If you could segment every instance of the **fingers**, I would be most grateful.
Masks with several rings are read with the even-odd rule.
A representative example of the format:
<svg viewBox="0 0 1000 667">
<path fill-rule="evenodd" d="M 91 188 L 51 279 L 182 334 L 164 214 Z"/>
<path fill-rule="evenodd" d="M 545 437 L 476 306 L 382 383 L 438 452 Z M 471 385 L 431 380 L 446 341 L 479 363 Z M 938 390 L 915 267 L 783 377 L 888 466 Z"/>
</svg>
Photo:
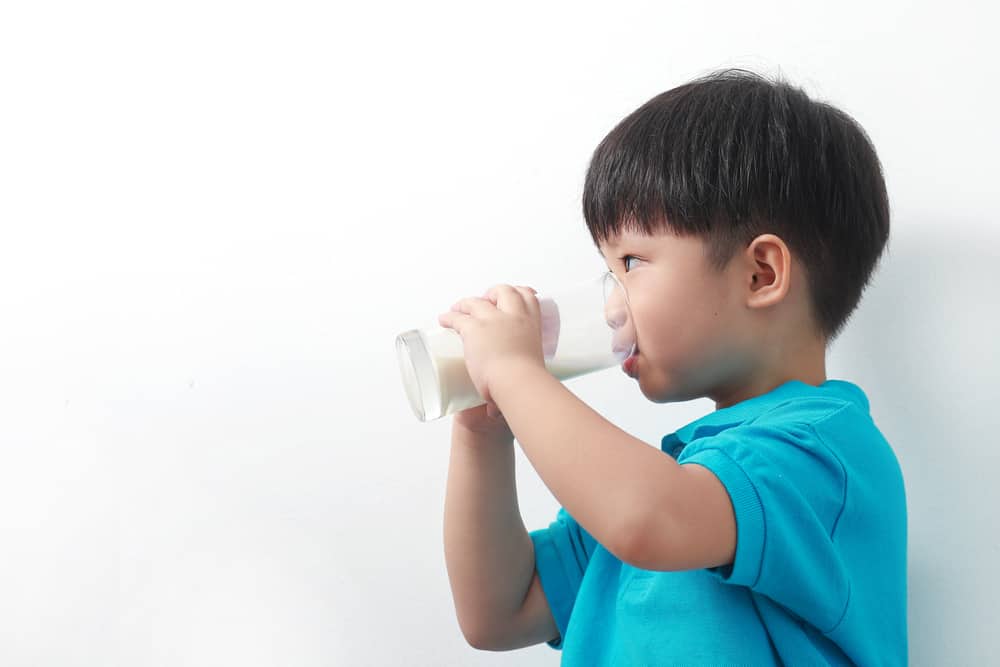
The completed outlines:
<svg viewBox="0 0 1000 667">
<path fill-rule="evenodd" d="M 483 316 L 495 309 L 492 305 L 488 303 L 488 299 L 480 297 L 469 297 L 460 300 L 451 306 L 451 310 L 455 312 L 463 313 L 475 316 Z"/>
<path fill-rule="evenodd" d="M 439 315 L 438 320 L 440 324 L 460 331 L 462 322 L 470 316 L 475 317 L 485 317 L 497 308 L 510 312 L 538 311 L 537 290 L 527 286 L 513 286 L 505 284 L 500 284 L 489 288 L 482 297 L 470 297 L 462 299 L 453 304 L 450 312 Z"/>
<path fill-rule="evenodd" d="M 503 287 L 510 287 L 509 285 L 501 284 L 500 285 L 496 285 L 488 289 L 484 296 L 493 303 L 496 304 L 497 300 L 497 289 Z M 528 290 L 534 294 L 538 294 L 536 289 L 526 286 L 516 286 L 516 290 Z"/>
<path fill-rule="evenodd" d="M 537 315 L 538 301 L 536 296 L 537 292 L 534 288 L 523 286 L 513 286 L 505 284 L 501 284 L 491 287 L 486 294 L 486 299 L 495 305 L 501 310 L 508 312 L 515 312 L 536 311 Z"/>
<path fill-rule="evenodd" d="M 496 310 L 495 306 L 490 304 L 486 298 L 468 297 L 460 300 L 451 306 L 451 311 L 438 315 L 438 322 L 440 326 L 451 328 L 461 334 L 464 325 L 469 319 L 477 317 L 481 318 Z"/>
<path fill-rule="evenodd" d="M 461 318 L 469 317 L 453 311 L 452 312 L 444 313 L 438 315 L 438 324 L 443 327 L 453 329 L 457 332 L 461 334 L 462 324 Z"/>
</svg>

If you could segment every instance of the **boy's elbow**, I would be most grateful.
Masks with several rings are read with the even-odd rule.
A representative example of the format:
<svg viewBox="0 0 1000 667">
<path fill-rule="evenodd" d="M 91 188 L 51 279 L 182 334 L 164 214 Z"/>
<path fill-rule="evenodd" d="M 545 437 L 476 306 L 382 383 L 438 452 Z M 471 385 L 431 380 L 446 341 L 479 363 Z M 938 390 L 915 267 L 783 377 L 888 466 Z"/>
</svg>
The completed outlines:
<svg viewBox="0 0 1000 667">
<path fill-rule="evenodd" d="M 479 635 L 470 633 L 463 630 L 463 635 L 466 642 L 469 646 L 475 649 L 480 650 L 486 650 L 485 645 L 481 639 Z"/>
<path fill-rule="evenodd" d="M 514 650 L 549 640 L 558 630 L 547 606 L 543 609 L 535 606 L 534 613 L 522 613 L 505 622 L 497 619 L 480 619 L 475 623 L 465 623 L 461 625 L 462 634 L 467 644 L 473 648 L 484 651 L 501 652 Z"/>
<path fill-rule="evenodd" d="M 487 634 L 481 634 L 465 633 L 463 630 L 463 635 L 465 638 L 467 644 L 474 649 L 482 651 L 501 651 L 505 649 L 497 647 L 497 645 L 491 642 Z"/>
<path fill-rule="evenodd" d="M 458 622 L 461 633 L 467 644 L 473 648 L 482 650 L 484 639 L 480 625 L 475 624 L 466 619 L 459 617 Z"/>
<path fill-rule="evenodd" d="M 474 623 L 467 620 L 463 621 L 459 619 L 460 630 L 466 642 L 469 646 L 478 650 L 491 651 L 496 650 L 492 637 L 490 636 L 488 623 Z"/>
</svg>

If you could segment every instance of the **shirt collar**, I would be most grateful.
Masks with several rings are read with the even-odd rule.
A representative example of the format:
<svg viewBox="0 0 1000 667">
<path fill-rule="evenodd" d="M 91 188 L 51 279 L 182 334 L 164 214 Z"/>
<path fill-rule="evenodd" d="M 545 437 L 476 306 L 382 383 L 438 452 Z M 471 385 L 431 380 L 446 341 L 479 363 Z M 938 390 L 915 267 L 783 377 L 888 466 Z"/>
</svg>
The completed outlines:
<svg viewBox="0 0 1000 667">
<path fill-rule="evenodd" d="M 830 379 L 817 386 L 810 385 L 798 380 L 790 380 L 768 392 L 745 400 L 739 403 L 712 412 L 663 437 L 661 443 L 661 449 L 669 453 L 678 447 L 682 447 L 694 439 L 715 434 L 750 420 L 779 404 L 793 398 L 824 397 L 833 397 L 854 402 L 867 414 L 870 407 L 869 402 L 863 390 L 852 382 L 834 379 Z"/>
</svg>

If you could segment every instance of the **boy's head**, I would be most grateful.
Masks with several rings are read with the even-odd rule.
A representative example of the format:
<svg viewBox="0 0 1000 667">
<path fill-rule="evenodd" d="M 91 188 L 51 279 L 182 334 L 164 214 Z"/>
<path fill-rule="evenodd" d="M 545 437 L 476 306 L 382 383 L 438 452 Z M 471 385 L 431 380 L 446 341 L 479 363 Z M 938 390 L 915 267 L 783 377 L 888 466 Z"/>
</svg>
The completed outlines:
<svg viewBox="0 0 1000 667">
<path fill-rule="evenodd" d="M 765 392 L 776 381 L 817 378 L 826 344 L 838 335 L 857 305 L 889 238 L 889 205 L 880 163 L 867 134 L 849 115 L 827 104 L 811 100 L 800 88 L 740 69 L 712 73 L 654 97 L 619 123 L 597 147 L 587 173 L 583 198 L 584 216 L 594 242 L 627 291 L 643 356 L 657 354 L 662 378 L 639 379 L 651 400 L 675 400 L 704 395 L 715 396 L 721 407 L 752 383 Z"/>
</svg>

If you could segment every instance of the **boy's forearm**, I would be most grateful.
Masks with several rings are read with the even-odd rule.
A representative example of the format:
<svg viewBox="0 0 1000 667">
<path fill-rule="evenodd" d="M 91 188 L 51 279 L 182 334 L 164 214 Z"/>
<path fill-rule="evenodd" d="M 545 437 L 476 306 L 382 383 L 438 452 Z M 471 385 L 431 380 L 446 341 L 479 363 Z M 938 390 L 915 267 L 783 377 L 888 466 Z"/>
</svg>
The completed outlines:
<svg viewBox="0 0 1000 667">
<path fill-rule="evenodd" d="M 457 425 L 453 425 L 444 517 L 444 534 L 446 565 L 459 622 L 466 637 L 472 641 L 485 640 L 484 636 L 512 618 L 520 609 L 534 573 L 533 547 L 519 511 L 516 490 L 513 441 L 488 442 Z"/>
<path fill-rule="evenodd" d="M 621 560 L 626 560 L 637 538 L 641 537 L 653 504 L 664 497 L 664 486 L 680 468 L 673 459 L 615 426 L 577 397 L 543 367 L 526 363 L 509 366 L 490 383 L 491 398 L 497 405 L 533 467 L 562 506 L 600 543 Z M 667 511 L 666 507 L 657 507 L 655 511 Z"/>
</svg>

